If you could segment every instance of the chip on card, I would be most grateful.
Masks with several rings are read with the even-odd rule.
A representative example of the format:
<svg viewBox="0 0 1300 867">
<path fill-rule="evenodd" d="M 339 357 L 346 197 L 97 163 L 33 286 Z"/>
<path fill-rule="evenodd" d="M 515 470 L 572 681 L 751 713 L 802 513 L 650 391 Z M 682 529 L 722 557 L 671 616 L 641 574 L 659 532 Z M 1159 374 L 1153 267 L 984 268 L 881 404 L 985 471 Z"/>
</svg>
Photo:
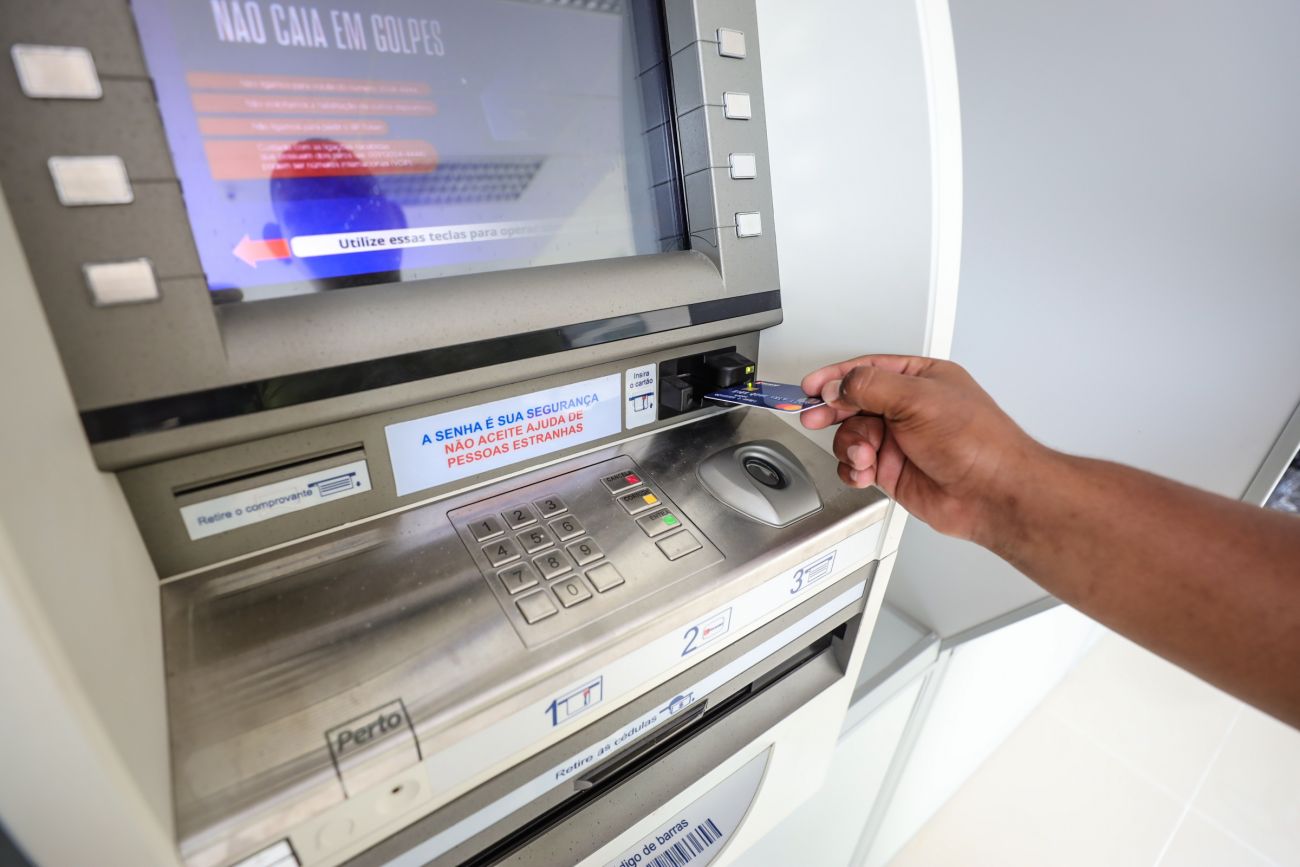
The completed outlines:
<svg viewBox="0 0 1300 867">
<path fill-rule="evenodd" d="M 785 413 L 799 413 L 825 403 L 820 397 L 808 397 L 799 385 L 762 381 L 756 381 L 751 383 L 707 393 L 704 397 L 718 402 L 757 407 Z"/>
</svg>

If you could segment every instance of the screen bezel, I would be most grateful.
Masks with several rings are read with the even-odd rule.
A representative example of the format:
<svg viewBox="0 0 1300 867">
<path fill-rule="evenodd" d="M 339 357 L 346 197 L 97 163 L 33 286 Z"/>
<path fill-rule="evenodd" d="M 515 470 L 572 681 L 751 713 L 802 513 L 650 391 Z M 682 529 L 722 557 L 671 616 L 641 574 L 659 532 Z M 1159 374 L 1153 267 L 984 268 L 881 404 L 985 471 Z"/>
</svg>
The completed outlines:
<svg viewBox="0 0 1300 867">
<path fill-rule="evenodd" d="M 96 101 L 36 101 L 23 96 L 13 81 L 0 83 L 1 106 L 26 135 L 5 141 L 0 177 L 100 467 L 115 469 L 335 419 L 501 384 L 515 360 L 549 371 L 642 351 L 646 338 L 678 346 L 709 335 L 757 330 L 781 320 L 755 9 L 751 3 L 718 5 L 675 0 L 662 3 L 691 251 L 422 281 L 289 299 L 310 304 L 292 316 L 269 301 L 226 308 L 211 305 L 129 7 L 76 0 L 58 11 L 60 42 L 88 46 L 97 62 L 105 95 Z M 272 380 L 373 363 L 375 370 L 421 353 L 441 361 L 404 382 L 380 376 L 377 384 L 287 407 L 235 400 L 214 415 L 212 398 Z M 50 153 L 118 153 L 135 187 L 134 204 L 81 208 L 59 206 L 43 163 Z M 159 279 L 158 301 L 113 307 L 94 307 L 85 284 L 81 263 L 149 258 Z M 719 27 L 742 28 L 749 34 L 747 63 L 721 57 L 715 42 Z M 725 121 L 720 103 L 723 91 L 750 92 L 754 116 L 748 121 Z M 755 180 L 731 181 L 726 156 L 735 151 L 756 153 L 760 170 Z M 762 212 L 765 228 L 760 238 L 736 238 L 734 213 Z M 38 34 L 56 15 L 47 6 L 14 10 L 24 28 Z M 487 296 L 511 321 L 469 315 Z M 320 329 L 344 339 L 323 344 Z"/>
</svg>

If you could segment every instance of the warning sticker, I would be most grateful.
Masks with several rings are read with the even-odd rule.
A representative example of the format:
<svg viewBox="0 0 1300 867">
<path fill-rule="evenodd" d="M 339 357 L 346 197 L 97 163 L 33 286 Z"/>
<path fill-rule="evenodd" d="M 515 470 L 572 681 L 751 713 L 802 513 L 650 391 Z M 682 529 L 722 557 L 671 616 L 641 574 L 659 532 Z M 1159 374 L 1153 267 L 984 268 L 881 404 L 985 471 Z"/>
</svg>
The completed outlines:
<svg viewBox="0 0 1300 867">
<path fill-rule="evenodd" d="M 385 430 L 397 492 L 401 496 L 619 433 L 622 429 L 621 374 L 612 375 L 387 426 Z"/>
</svg>

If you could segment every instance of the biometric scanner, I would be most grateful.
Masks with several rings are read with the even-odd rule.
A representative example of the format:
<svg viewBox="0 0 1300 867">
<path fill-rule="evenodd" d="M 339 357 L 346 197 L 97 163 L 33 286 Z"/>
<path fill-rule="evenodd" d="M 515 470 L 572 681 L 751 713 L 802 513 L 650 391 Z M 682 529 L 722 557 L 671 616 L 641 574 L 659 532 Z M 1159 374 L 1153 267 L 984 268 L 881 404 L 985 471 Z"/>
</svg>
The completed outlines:
<svg viewBox="0 0 1300 867">
<path fill-rule="evenodd" d="M 8 215 L 3 249 L 15 299 L 7 334 L 48 384 L 30 406 L 62 406 L 63 389 L 48 373 L 47 323 L 82 431 L 29 453 L 62 457 L 27 508 L 44 508 L 61 485 L 114 486 L 86 498 L 88 522 L 123 534 L 67 538 L 77 516 L 16 540 L 13 579 L 40 586 L 29 605 L 34 657 L 72 672 L 66 743 L 95 744 L 79 798 L 98 791 L 104 815 L 130 815 L 97 845 L 101 862 L 191 865 L 671 864 L 739 855 L 747 815 L 774 822 L 816 786 L 833 749 L 897 541 L 882 494 L 842 488 L 830 457 L 773 416 L 707 404 L 702 393 L 759 375 L 758 331 L 781 320 L 757 22 L 751 2 L 380 0 L 350 8 L 228 0 L 76 1 L 8 9 L 2 18 L 11 69 L 0 82 L 0 105 L 11 122 L 0 156 Z M 4 823 L 34 857 L 76 846 L 15 807 Z M 109 598 L 93 574 L 42 567 L 85 545 L 118 584 Z M 103 599 L 102 617 L 71 616 L 77 599 Z M 133 702 L 116 702 L 96 652 Z M 123 610 L 140 629 L 119 630 Z"/>
</svg>

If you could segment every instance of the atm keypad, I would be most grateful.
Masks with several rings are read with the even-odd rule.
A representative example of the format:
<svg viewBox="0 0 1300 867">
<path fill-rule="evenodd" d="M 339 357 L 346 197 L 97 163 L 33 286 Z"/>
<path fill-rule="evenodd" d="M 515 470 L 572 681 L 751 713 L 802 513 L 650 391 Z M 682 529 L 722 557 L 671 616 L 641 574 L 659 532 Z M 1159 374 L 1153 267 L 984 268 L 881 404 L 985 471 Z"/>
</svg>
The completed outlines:
<svg viewBox="0 0 1300 867">
<path fill-rule="evenodd" d="M 534 502 L 533 506 L 543 519 L 549 519 L 568 510 L 566 505 L 559 497 L 547 497 Z"/>
<path fill-rule="evenodd" d="M 644 483 L 639 474 L 633 471 L 622 471 L 602 478 L 602 482 L 611 494 L 618 494 L 640 486 Z"/>
<path fill-rule="evenodd" d="M 603 552 L 592 539 L 584 539 L 566 546 L 566 549 L 577 565 L 585 566 L 595 562 L 604 556 Z"/>
<path fill-rule="evenodd" d="M 553 591 L 559 600 L 561 605 L 566 608 L 570 608 L 590 599 L 592 595 L 581 578 L 575 575 L 556 582 L 552 587 Z"/>
<path fill-rule="evenodd" d="M 569 516 L 551 522 L 549 526 L 553 533 L 562 541 L 567 541 L 583 535 L 586 531 L 584 527 L 575 517 Z"/>
<path fill-rule="evenodd" d="M 513 595 L 537 585 L 538 581 L 536 570 L 528 562 L 520 562 L 500 572 L 499 577 L 507 592 Z"/>
<path fill-rule="evenodd" d="M 519 534 L 516 538 L 525 553 L 532 554 L 552 546 L 554 541 L 546 529 L 540 527 L 536 527 Z"/>
<path fill-rule="evenodd" d="M 475 540 L 479 542 L 485 542 L 504 533 L 500 519 L 494 516 L 487 516 L 477 520 L 469 526 Z"/>
<path fill-rule="evenodd" d="M 660 501 L 653 492 L 643 489 L 618 497 L 618 502 L 629 515 L 636 515 L 658 505 Z"/>
<path fill-rule="evenodd" d="M 502 515 L 510 529 L 516 530 L 536 524 L 538 519 L 531 506 L 523 504 L 511 507 L 504 511 Z"/>
<path fill-rule="evenodd" d="M 701 548 L 702 544 L 688 531 L 684 530 L 678 533 L 669 536 L 657 542 L 657 546 L 669 560 L 676 560 Z"/>
<path fill-rule="evenodd" d="M 681 521 L 672 510 L 665 508 L 660 508 L 638 519 L 637 524 L 649 538 L 655 538 L 670 532 L 682 526 Z"/>
<path fill-rule="evenodd" d="M 528 624 L 534 624 L 559 612 L 548 592 L 542 591 L 525 596 L 517 601 L 516 606 Z"/>
<path fill-rule="evenodd" d="M 555 550 L 543 554 L 533 559 L 533 563 L 544 578 L 549 579 L 555 578 L 570 571 L 572 567 L 572 563 L 563 551 Z"/>
<path fill-rule="evenodd" d="M 492 566 L 498 567 L 517 559 L 521 556 L 518 547 L 512 539 L 502 539 L 484 546 L 483 552 Z"/>
<path fill-rule="evenodd" d="M 598 593 L 603 593 L 625 583 L 625 579 L 611 563 L 603 563 L 585 572 L 587 577 Z"/>
<path fill-rule="evenodd" d="M 721 553 L 673 502 L 625 456 L 508 491 L 449 512 L 449 517 L 524 643 L 532 648 L 598 619 L 635 605 L 641 599 L 722 559 Z"/>
</svg>

